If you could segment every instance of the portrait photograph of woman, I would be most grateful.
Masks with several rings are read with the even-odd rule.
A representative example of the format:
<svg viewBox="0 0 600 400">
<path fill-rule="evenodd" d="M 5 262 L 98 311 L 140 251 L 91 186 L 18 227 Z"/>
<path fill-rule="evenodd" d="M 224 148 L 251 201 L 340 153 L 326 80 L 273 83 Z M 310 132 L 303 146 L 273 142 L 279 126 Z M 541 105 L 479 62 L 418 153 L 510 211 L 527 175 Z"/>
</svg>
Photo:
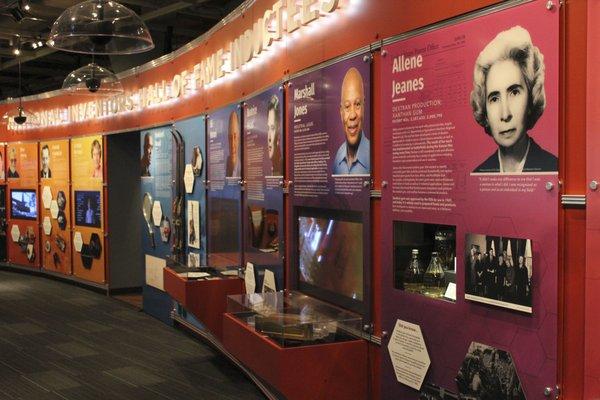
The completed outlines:
<svg viewBox="0 0 600 400">
<path fill-rule="evenodd" d="M 546 107 L 544 56 L 532 42 L 529 32 L 520 26 L 515 26 L 498 34 L 495 38 L 486 45 L 476 59 L 473 76 L 473 86 L 470 97 L 471 106 L 475 120 L 497 145 L 497 149 L 474 169 L 473 173 L 520 173 L 553 172 L 557 171 L 557 156 L 542 148 L 533 137 L 544 132 L 535 132 L 535 125 L 542 116 Z"/>
</svg>

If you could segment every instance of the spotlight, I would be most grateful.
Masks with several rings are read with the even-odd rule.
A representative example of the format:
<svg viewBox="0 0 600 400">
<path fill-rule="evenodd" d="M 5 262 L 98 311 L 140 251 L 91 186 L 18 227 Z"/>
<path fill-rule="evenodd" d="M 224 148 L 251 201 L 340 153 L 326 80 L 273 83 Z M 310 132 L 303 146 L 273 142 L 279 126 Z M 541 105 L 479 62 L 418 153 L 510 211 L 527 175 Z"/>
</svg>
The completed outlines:
<svg viewBox="0 0 600 400">
<path fill-rule="evenodd" d="M 32 46 L 33 49 L 37 49 L 38 45 L 36 42 L 33 42 L 31 46 Z"/>
<path fill-rule="evenodd" d="M 38 47 L 43 47 L 43 42 L 42 41 L 38 41 L 37 43 Z"/>
<path fill-rule="evenodd" d="M 96 77 L 91 77 L 85 80 L 85 82 L 86 86 L 91 93 L 95 93 L 96 92 L 100 89 L 101 83 L 101 79 L 100 79 Z"/>
<path fill-rule="evenodd" d="M 14 55 L 19 56 L 21 53 L 20 49 L 16 48 L 13 51 Z"/>
<path fill-rule="evenodd" d="M 29 4 L 25 4 L 24 6 L 24 10 L 29 11 L 31 7 L 30 6 Z"/>
</svg>

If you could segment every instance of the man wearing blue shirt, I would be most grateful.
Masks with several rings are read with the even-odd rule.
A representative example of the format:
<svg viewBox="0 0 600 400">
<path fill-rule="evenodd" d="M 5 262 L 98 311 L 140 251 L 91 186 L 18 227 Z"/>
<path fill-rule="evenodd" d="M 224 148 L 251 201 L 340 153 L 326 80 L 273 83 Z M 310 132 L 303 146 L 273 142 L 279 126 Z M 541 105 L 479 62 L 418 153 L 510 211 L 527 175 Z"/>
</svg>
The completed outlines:
<svg viewBox="0 0 600 400">
<path fill-rule="evenodd" d="M 335 156 L 332 168 L 333 174 L 370 174 L 370 143 L 363 131 L 364 105 L 365 99 L 363 79 L 360 73 L 356 68 L 352 67 L 347 71 L 342 83 L 340 109 L 340 114 L 345 134 L 346 139 L 339 148 Z"/>
</svg>

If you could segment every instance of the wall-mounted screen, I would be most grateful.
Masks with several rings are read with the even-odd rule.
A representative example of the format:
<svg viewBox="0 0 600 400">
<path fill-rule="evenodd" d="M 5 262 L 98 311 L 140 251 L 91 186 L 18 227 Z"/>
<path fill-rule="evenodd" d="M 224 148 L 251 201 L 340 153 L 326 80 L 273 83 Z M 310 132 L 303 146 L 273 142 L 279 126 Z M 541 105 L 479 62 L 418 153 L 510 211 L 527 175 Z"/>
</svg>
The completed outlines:
<svg viewBox="0 0 600 400">
<path fill-rule="evenodd" d="M 37 206 L 37 198 L 35 190 L 19 189 L 11 189 L 11 219 L 17 219 L 36 220 L 38 215 Z"/>
<path fill-rule="evenodd" d="M 321 210 L 302 208 L 298 214 L 297 222 L 298 236 L 298 286 L 300 290 L 306 293 L 355 311 L 361 311 L 364 297 L 363 238 L 363 225 L 360 212 L 342 212 L 331 210 Z"/>
<path fill-rule="evenodd" d="M 75 225 L 80 226 L 94 227 L 101 228 L 101 191 L 75 191 Z"/>
</svg>

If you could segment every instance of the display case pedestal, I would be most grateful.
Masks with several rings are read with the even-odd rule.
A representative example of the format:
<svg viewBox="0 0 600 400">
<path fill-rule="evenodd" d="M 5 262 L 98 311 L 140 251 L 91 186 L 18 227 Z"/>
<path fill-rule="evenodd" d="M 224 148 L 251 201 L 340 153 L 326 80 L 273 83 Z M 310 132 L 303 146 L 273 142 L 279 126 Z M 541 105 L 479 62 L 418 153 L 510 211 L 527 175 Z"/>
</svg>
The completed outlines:
<svg viewBox="0 0 600 400">
<path fill-rule="evenodd" d="M 331 399 L 367 399 L 367 344 L 365 340 L 359 339 L 350 341 L 294 347 L 282 347 L 269 338 L 258 333 L 230 313 L 223 315 L 223 344 L 240 362 L 290 400 L 299 399 Z"/>
<path fill-rule="evenodd" d="M 188 279 L 180 276 L 173 270 L 169 268 L 164 268 L 164 288 L 167 293 L 205 326 L 207 330 L 220 340 L 222 340 L 223 334 L 222 316 L 226 311 L 228 295 L 243 293 L 243 280 L 237 277 L 226 277 L 214 279 L 206 279 L 202 280 Z"/>
</svg>

